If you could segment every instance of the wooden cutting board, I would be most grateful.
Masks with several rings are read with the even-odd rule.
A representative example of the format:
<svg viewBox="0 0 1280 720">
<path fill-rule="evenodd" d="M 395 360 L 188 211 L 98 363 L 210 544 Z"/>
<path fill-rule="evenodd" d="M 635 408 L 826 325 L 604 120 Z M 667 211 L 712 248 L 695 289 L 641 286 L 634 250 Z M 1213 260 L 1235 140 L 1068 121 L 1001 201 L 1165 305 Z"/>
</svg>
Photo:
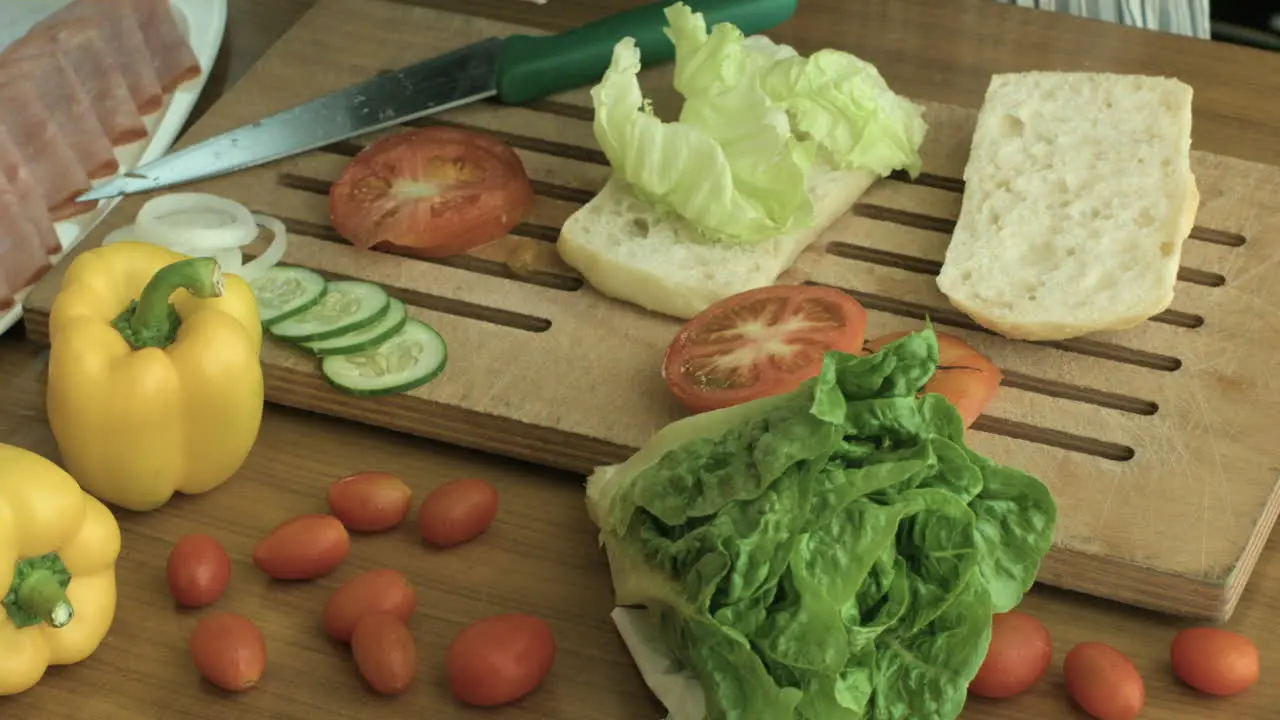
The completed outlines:
<svg viewBox="0 0 1280 720">
<path fill-rule="evenodd" d="M 1280 340 L 1280 285 L 1273 277 L 1280 258 L 1280 169 L 1202 153 L 1192 157 L 1203 195 L 1196 228 L 1186 244 L 1174 308 L 1132 330 L 1052 343 L 1011 342 L 982 331 L 947 304 L 934 279 L 961 202 L 962 173 L 976 113 L 969 109 L 926 103 L 930 132 L 923 152 L 927 172 L 916 181 L 882 180 L 798 262 L 794 278 L 844 288 L 869 309 L 869 335 L 919 327 L 925 314 L 994 359 L 1006 372 L 1005 388 L 969 436 L 978 451 L 1037 475 L 1051 487 L 1061 508 L 1058 538 L 1042 569 L 1041 582 L 1176 614 L 1224 620 L 1232 613 L 1280 507 L 1280 388 L 1275 381 Z M 470 106 L 432 120 L 490 131 L 518 149 L 539 194 L 532 211 L 514 234 L 463 257 L 430 262 L 356 250 L 340 241 L 328 224 L 326 188 L 368 137 L 190 188 L 225 195 L 285 221 L 292 232 L 286 262 L 308 266 L 328 275 L 380 282 L 442 333 L 449 345 L 449 366 L 438 380 L 410 394 L 374 400 L 350 398 L 327 387 L 313 359 L 270 341 L 263 353 L 269 401 L 580 472 L 622 459 L 661 426 L 683 415 L 659 378 L 659 361 L 679 322 L 603 298 L 558 259 L 554 244 L 561 222 L 601 186 L 610 170 L 592 137 L 589 93 L 585 88 L 528 107 Z M 481 19 L 374 0 L 322 0 L 195 126 L 186 144 L 388 70 L 487 36 L 529 31 Z M 27 301 L 26 324 L 31 337 L 47 341 L 47 320 L 66 262 L 38 286 Z M 673 108 L 668 67 L 644 73 L 659 112 Z M 107 231 L 130 221 L 144 198 L 129 198 L 82 246 L 95 247 Z"/>
</svg>

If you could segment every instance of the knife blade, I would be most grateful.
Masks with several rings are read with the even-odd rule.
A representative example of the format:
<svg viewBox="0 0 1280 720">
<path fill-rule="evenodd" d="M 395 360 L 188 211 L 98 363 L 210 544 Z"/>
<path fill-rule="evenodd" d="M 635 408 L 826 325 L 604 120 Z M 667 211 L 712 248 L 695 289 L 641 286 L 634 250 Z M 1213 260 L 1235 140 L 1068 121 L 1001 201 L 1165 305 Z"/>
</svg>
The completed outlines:
<svg viewBox="0 0 1280 720">
<path fill-rule="evenodd" d="M 361 82 L 165 155 L 159 159 L 111 178 L 80 196 L 77 201 L 91 201 L 159 190 L 243 170 L 471 103 L 491 99 L 507 105 L 520 105 L 600 80 L 609 64 L 614 45 L 624 37 L 634 37 L 645 66 L 671 61 L 675 47 L 664 33 L 666 0 L 659 0 L 556 35 L 490 38 Z M 799 0 L 683 0 L 695 12 L 702 12 L 709 27 L 727 21 L 749 35 L 780 25 L 793 15 Z"/>
</svg>

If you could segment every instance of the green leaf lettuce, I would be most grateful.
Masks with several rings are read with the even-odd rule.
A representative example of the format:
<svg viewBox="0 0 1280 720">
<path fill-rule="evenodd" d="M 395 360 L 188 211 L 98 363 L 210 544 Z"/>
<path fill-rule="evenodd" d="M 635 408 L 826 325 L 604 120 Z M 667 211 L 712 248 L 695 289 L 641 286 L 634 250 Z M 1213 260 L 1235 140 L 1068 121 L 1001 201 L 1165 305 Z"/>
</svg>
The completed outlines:
<svg viewBox="0 0 1280 720">
<path fill-rule="evenodd" d="M 820 375 L 791 393 L 687 418 L 666 427 L 625 463 L 596 470 L 588 482 L 588 509 L 607 552 L 619 605 L 644 605 L 665 649 L 702 685 L 710 720 L 834 720 L 867 718 L 948 720 L 957 716 L 989 643 L 992 614 L 1012 609 L 1032 584 L 1053 537 L 1057 509 L 1047 487 L 1026 473 L 998 465 L 966 448 L 958 412 L 941 395 L 918 395 L 938 363 L 936 336 L 930 328 L 904 337 L 867 358 L 829 352 Z"/>
</svg>

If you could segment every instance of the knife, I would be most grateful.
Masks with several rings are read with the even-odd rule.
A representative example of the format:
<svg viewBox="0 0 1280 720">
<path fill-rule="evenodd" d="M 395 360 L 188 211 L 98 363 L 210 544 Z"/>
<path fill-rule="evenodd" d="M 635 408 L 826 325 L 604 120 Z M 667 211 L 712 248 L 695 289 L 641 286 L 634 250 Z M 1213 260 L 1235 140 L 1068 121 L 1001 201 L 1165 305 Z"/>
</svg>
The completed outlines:
<svg viewBox="0 0 1280 720">
<path fill-rule="evenodd" d="M 662 31 L 666 25 L 664 10 L 671 2 L 660 0 L 554 36 L 517 35 L 487 39 L 348 87 L 169 154 L 104 182 L 79 197 L 76 201 L 90 201 L 153 191 L 250 168 L 467 104 L 493 98 L 506 105 L 518 105 L 601 80 L 610 62 L 613 48 L 623 37 L 634 37 L 645 66 L 673 60 L 675 47 Z M 798 0 L 683 0 L 695 12 L 702 12 L 709 27 L 727 21 L 749 36 L 780 25 L 794 14 Z"/>
</svg>

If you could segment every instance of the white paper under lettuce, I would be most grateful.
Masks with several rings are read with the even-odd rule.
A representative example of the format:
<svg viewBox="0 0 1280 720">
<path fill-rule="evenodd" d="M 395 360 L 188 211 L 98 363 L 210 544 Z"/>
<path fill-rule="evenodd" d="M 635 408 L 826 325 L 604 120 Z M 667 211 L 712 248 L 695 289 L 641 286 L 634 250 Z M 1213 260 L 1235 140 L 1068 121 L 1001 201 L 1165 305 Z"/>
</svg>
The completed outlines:
<svg viewBox="0 0 1280 720">
<path fill-rule="evenodd" d="M 227 15 L 226 0 L 171 0 L 177 20 L 204 72 L 199 76 L 178 87 L 167 99 L 162 110 L 143 119 L 149 131 L 148 137 L 131 144 L 115 148 L 122 173 L 165 155 L 186 122 L 204 86 L 222 43 Z M 68 4 L 71 0 L 0 0 L 0 51 L 22 36 L 39 21 Z M 78 244 L 118 202 L 119 198 L 103 200 L 93 211 L 54 224 L 64 251 L 51 259 L 56 264 Z M 0 311 L 0 336 L 21 318 L 23 301 L 30 288 L 18 294 L 18 303 L 8 311 Z M 109 177 L 95 181 L 95 185 L 107 181 Z"/>
<path fill-rule="evenodd" d="M 617 629 L 638 667 L 644 680 L 653 693 L 668 710 L 667 720 L 704 720 L 706 713 L 705 694 L 693 674 L 679 670 L 674 660 L 659 641 L 656 627 L 645 610 L 618 607 L 610 614 Z"/>
</svg>

